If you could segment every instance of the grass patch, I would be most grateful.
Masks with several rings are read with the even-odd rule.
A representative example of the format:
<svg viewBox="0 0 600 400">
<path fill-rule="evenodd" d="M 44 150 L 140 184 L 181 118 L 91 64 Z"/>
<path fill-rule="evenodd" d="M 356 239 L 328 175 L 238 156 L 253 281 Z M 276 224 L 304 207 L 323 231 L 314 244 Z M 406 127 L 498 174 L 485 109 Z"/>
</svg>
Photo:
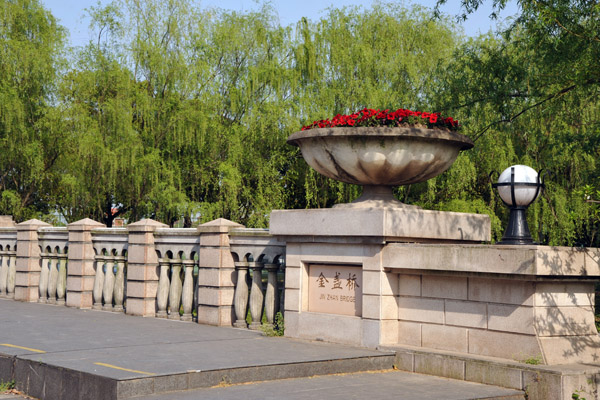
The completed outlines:
<svg viewBox="0 0 600 400">
<path fill-rule="evenodd" d="M 542 364 L 542 358 L 539 354 L 538 356 L 528 358 L 522 361 L 526 364 L 533 365 L 538 365 Z"/>
<path fill-rule="evenodd" d="M 273 337 L 274 336 L 284 336 L 284 329 L 285 329 L 283 316 L 281 312 L 278 312 L 275 316 L 274 324 L 270 325 L 266 324 L 261 326 L 261 331 L 267 336 Z"/>
<path fill-rule="evenodd" d="M 13 380 L 9 380 L 11 381 L 3 382 L 5 381 L 0 381 L 0 394 L 3 393 L 4 393 L 15 388 L 15 381 Z"/>
</svg>

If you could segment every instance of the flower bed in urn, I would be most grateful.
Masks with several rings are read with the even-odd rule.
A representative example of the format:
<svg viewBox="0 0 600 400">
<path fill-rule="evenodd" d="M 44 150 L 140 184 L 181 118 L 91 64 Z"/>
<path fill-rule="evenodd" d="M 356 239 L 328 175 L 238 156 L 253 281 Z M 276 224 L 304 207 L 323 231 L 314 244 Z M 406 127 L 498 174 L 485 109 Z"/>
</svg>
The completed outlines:
<svg viewBox="0 0 600 400">
<path fill-rule="evenodd" d="M 406 206 L 393 197 L 392 186 L 405 185 L 425 181 L 438 175 L 450 167 L 458 155 L 459 151 L 473 148 L 473 142 L 467 137 L 456 132 L 460 126 L 453 118 L 443 118 L 439 113 L 426 113 L 400 109 L 393 112 L 365 109 L 350 115 L 338 115 L 330 120 L 316 121 L 288 137 L 288 143 L 300 147 L 303 157 L 310 166 L 323 175 L 342 182 L 363 185 L 363 195 L 349 205 L 336 205 L 355 207 L 401 207 Z"/>
</svg>

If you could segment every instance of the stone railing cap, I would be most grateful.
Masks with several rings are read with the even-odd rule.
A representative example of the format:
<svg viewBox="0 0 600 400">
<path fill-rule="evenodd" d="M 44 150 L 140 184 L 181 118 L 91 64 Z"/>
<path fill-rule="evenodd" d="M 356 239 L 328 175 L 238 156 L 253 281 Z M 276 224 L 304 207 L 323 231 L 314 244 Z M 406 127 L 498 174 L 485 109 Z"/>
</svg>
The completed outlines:
<svg viewBox="0 0 600 400">
<path fill-rule="evenodd" d="M 17 224 L 17 228 L 20 230 L 36 230 L 41 227 L 50 227 L 51 225 L 45 222 L 41 221 L 37 219 L 31 219 Z"/>
<path fill-rule="evenodd" d="M 85 218 L 72 223 L 71 223 L 67 225 L 68 230 L 90 230 L 96 228 L 102 227 L 106 227 L 106 225 L 102 223 L 93 220 L 89 218 Z"/>
<path fill-rule="evenodd" d="M 235 228 L 244 228 L 244 226 L 240 224 L 223 218 L 221 218 L 199 225 L 197 228 L 198 233 L 226 233 Z"/>
<path fill-rule="evenodd" d="M 139 221 L 128 225 L 127 226 L 128 231 L 133 232 L 152 232 L 159 228 L 168 228 L 169 226 L 163 223 L 150 219 L 143 219 Z"/>
</svg>

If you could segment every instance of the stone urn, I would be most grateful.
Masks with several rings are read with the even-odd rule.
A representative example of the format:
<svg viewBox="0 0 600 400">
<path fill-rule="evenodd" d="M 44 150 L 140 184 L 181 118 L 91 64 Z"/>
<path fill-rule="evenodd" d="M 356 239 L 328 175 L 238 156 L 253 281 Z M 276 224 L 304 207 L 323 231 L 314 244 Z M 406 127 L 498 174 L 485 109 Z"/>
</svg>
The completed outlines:
<svg viewBox="0 0 600 400">
<path fill-rule="evenodd" d="M 472 148 L 474 144 L 468 137 L 451 131 L 413 127 L 335 127 L 304 130 L 291 135 L 286 142 L 292 145 L 299 146 L 305 161 L 320 174 L 339 181 L 363 186 L 363 194 L 350 204 L 339 204 L 333 207 L 412 207 L 398 201 L 394 196 L 392 190 L 394 186 L 405 185 L 425 181 L 438 175 L 447 170 L 457 158 L 459 151 Z"/>
</svg>

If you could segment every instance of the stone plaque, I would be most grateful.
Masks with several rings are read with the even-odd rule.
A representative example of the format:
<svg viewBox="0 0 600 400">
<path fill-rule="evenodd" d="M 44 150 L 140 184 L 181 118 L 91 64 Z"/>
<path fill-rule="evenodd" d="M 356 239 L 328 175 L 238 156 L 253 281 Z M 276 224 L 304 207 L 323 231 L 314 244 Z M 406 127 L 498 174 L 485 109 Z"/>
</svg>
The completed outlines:
<svg viewBox="0 0 600 400">
<path fill-rule="evenodd" d="M 361 316 L 362 312 L 362 270 L 361 266 L 309 264 L 308 303 L 308 311 L 326 313 L 356 316 Z"/>
</svg>

